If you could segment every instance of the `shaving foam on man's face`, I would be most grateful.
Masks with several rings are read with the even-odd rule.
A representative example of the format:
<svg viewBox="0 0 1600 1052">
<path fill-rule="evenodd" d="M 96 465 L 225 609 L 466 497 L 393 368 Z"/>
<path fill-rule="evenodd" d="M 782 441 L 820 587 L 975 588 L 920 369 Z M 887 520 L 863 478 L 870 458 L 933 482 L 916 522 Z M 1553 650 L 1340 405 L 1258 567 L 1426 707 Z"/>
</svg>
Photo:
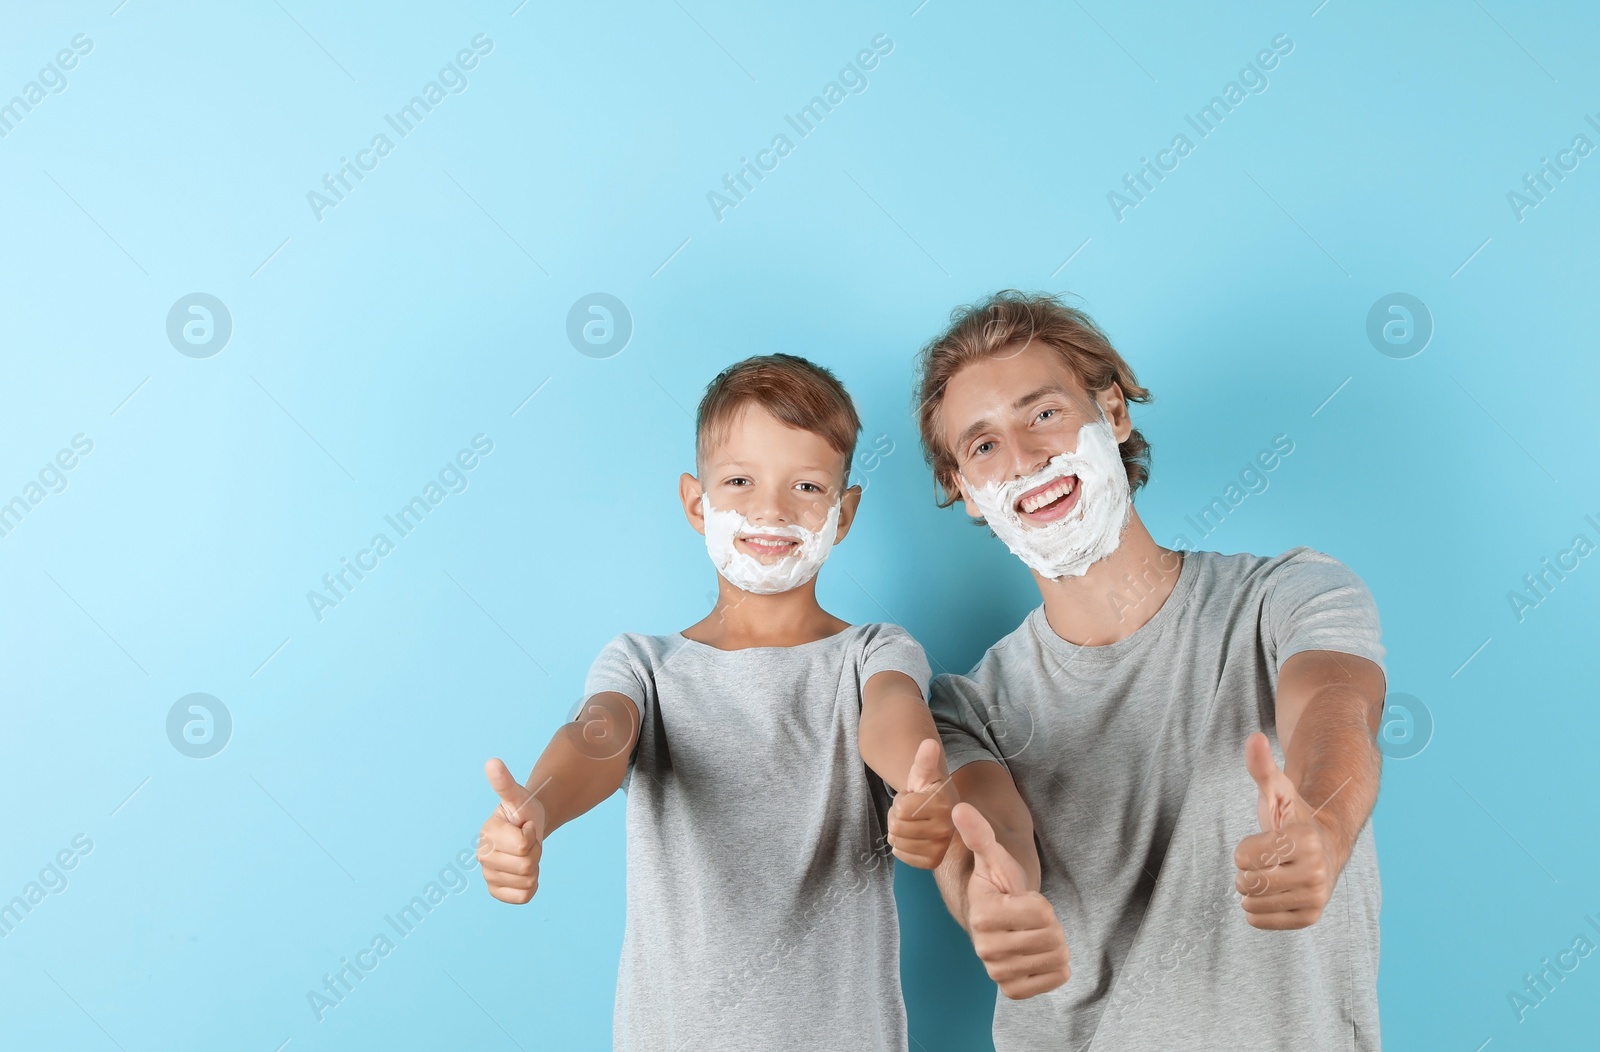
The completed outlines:
<svg viewBox="0 0 1600 1052">
<path fill-rule="evenodd" d="M 1080 427 L 1075 451 L 1054 455 L 1041 470 L 1025 478 L 1006 481 L 993 480 L 979 487 L 962 475 L 964 488 L 997 536 L 1032 569 L 1047 579 L 1079 576 L 1118 547 L 1131 510 L 1129 484 L 1116 439 L 1102 411 L 1101 418 Z"/>
</svg>

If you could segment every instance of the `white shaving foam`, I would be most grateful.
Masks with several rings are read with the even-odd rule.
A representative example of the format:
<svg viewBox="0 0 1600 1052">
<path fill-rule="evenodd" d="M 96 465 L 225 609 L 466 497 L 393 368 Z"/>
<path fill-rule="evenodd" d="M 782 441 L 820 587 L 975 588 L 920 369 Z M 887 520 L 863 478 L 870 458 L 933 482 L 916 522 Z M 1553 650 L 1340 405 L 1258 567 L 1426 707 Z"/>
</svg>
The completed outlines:
<svg viewBox="0 0 1600 1052">
<path fill-rule="evenodd" d="M 703 493 L 701 504 L 706 523 L 705 539 L 708 552 L 719 574 L 731 584 L 747 592 L 766 595 L 790 591 L 812 579 L 830 554 L 836 539 L 841 504 L 831 505 L 821 530 L 813 532 L 797 524 L 778 527 L 754 526 L 738 511 L 714 509 L 707 495 Z M 796 549 L 771 564 L 764 563 L 735 546 L 735 538 L 742 534 L 759 534 L 793 538 L 800 542 Z"/>
<path fill-rule="evenodd" d="M 976 487 L 964 478 L 966 488 L 989 526 L 1013 553 L 1044 578 L 1081 577 L 1089 567 L 1117 549 L 1132 508 L 1127 475 L 1114 434 L 1102 414 L 1102 419 L 1083 425 L 1079 432 L 1076 451 L 1054 456 L 1044 468 L 1030 477 Z M 1028 525 L 1014 506 L 1022 494 L 1068 474 L 1077 476 L 1079 488 L 1075 505 L 1065 518 L 1042 526 Z"/>
</svg>

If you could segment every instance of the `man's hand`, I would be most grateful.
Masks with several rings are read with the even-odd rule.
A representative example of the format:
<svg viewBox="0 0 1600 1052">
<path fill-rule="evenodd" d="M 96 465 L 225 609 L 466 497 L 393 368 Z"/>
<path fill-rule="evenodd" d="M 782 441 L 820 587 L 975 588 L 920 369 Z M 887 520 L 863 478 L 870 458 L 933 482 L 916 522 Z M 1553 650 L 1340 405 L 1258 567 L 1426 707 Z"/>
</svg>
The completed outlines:
<svg viewBox="0 0 1600 1052">
<path fill-rule="evenodd" d="M 1250 735 L 1245 747 L 1246 765 L 1258 787 L 1258 815 L 1262 832 L 1244 839 L 1235 850 L 1236 882 L 1248 923 L 1259 929 L 1288 930 L 1307 928 L 1318 920 L 1331 895 L 1334 884 L 1343 863 L 1334 833 L 1318 818 L 1274 760 L 1266 735 L 1258 732 Z"/>
<path fill-rule="evenodd" d="M 486 763 L 485 771 L 491 786 L 500 798 L 500 804 L 482 827 L 477 854 L 490 894 L 501 901 L 514 904 L 526 904 L 536 892 L 545 825 L 545 809 L 531 791 L 516 781 L 502 761 L 495 757 Z"/>
<path fill-rule="evenodd" d="M 888 817 L 888 840 L 895 856 L 907 864 L 924 869 L 934 869 L 942 861 L 954 834 L 950 811 L 957 801 L 956 790 L 946 775 L 942 747 L 938 740 L 929 738 L 920 743 L 908 777 L 906 790 L 896 795 Z"/>
<path fill-rule="evenodd" d="M 1020 1000 L 1060 987 L 1070 976 L 1070 954 L 1060 922 L 1048 900 L 1037 891 L 1027 891 L 1024 871 L 998 842 L 988 821 L 969 803 L 959 803 L 951 810 L 954 823 L 974 857 L 972 874 L 967 888 L 967 925 L 976 952 L 990 976 L 1008 998 Z"/>
</svg>

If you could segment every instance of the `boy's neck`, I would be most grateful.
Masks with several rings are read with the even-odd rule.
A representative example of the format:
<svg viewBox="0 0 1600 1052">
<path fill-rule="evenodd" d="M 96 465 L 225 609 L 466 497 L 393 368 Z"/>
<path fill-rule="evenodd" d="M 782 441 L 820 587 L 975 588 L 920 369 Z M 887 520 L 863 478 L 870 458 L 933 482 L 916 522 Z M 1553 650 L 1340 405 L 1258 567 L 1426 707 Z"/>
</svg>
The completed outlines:
<svg viewBox="0 0 1600 1052">
<path fill-rule="evenodd" d="M 723 650 L 795 646 L 831 636 L 849 627 L 849 623 L 833 616 L 820 607 L 815 596 L 816 577 L 791 591 L 770 595 L 749 593 L 735 587 L 719 576 L 717 605 L 708 616 L 682 632 L 685 637 Z"/>
<path fill-rule="evenodd" d="M 1051 580 L 1034 573 L 1044 603 L 1046 619 L 1054 632 L 1065 641 L 1083 646 L 1103 646 L 1128 637 L 1152 619 L 1173 591 L 1181 571 L 1183 553 L 1158 546 L 1135 511 L 1130 508 L 1129 521 L 1117 550 L 1090 566 L 1082 576 Z"/>
</svg>

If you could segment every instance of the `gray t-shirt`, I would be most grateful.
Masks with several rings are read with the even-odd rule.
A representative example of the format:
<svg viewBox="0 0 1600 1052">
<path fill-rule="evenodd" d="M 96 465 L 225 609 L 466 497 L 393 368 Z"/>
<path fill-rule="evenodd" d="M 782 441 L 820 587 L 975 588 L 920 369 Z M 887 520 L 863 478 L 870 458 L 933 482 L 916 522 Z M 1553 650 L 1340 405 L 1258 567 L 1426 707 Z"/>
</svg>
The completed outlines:
<svg viewBox="0 0 1600 1052">
<path fill-rule="evenodd" d="M 598 656 L 586 680 L 585 697 L 607 690 L 630 696 L 641 712 L 640 735 L 626 776 L 627 882 L 626 921 L 614 1015 L 614 1049 L 624 1052 L 907 1050 L 908 1035 L 899 975 L 899 930 L 893 895 L 893 864 L 885 840 L 890 792 L 859 755 L 858 731 L 864 685 L 878 671 L 899 671 L 911 677 L 925 696 L 931 672 L 921 647 L 898 625 L 866 623 L 803 645 L 724 651 L 681 636 L 619 635 Z"/>
<path fill-rule="evenodd" d="M 1278 669 L 1288 657 L 1305 650 L 1335 650 L 1383 663 L 1376 606 L 1362 581 L 1340 562 L 1303 546 L 1274 557 L 1187 552 L 1174 590 L 1151 620 L 1128 637 L 1108 645 L 1081 647 L 1054 633 L 1040 605 L 965 676 L 939 676 L 932 686 L 932 704 L 952 770 L 975 760 L 999 760 L 1008 768 L 1034 820 L 1045 894 L 1060 918 L 1071 952 L 1072 978 L 1057 990 L 1018 1002 L 998 995 L 993 1030 L 996 1052 L 1172 1052 L 1176 1050 L 1379 1050 L 1377 990 L 1380 885 L 1370 823 L 1363 827 L 1321 919 L 1300 931 L 1264 931 L 1248 926 L 1235 889 L 1234 851 L 1241 840 L 1259 832 L 1256 787 L 1246 767 L 1243 747 L 1250 732 L 1265 732 L 1281 765 L 1274 706 Z"/>
</svg>

